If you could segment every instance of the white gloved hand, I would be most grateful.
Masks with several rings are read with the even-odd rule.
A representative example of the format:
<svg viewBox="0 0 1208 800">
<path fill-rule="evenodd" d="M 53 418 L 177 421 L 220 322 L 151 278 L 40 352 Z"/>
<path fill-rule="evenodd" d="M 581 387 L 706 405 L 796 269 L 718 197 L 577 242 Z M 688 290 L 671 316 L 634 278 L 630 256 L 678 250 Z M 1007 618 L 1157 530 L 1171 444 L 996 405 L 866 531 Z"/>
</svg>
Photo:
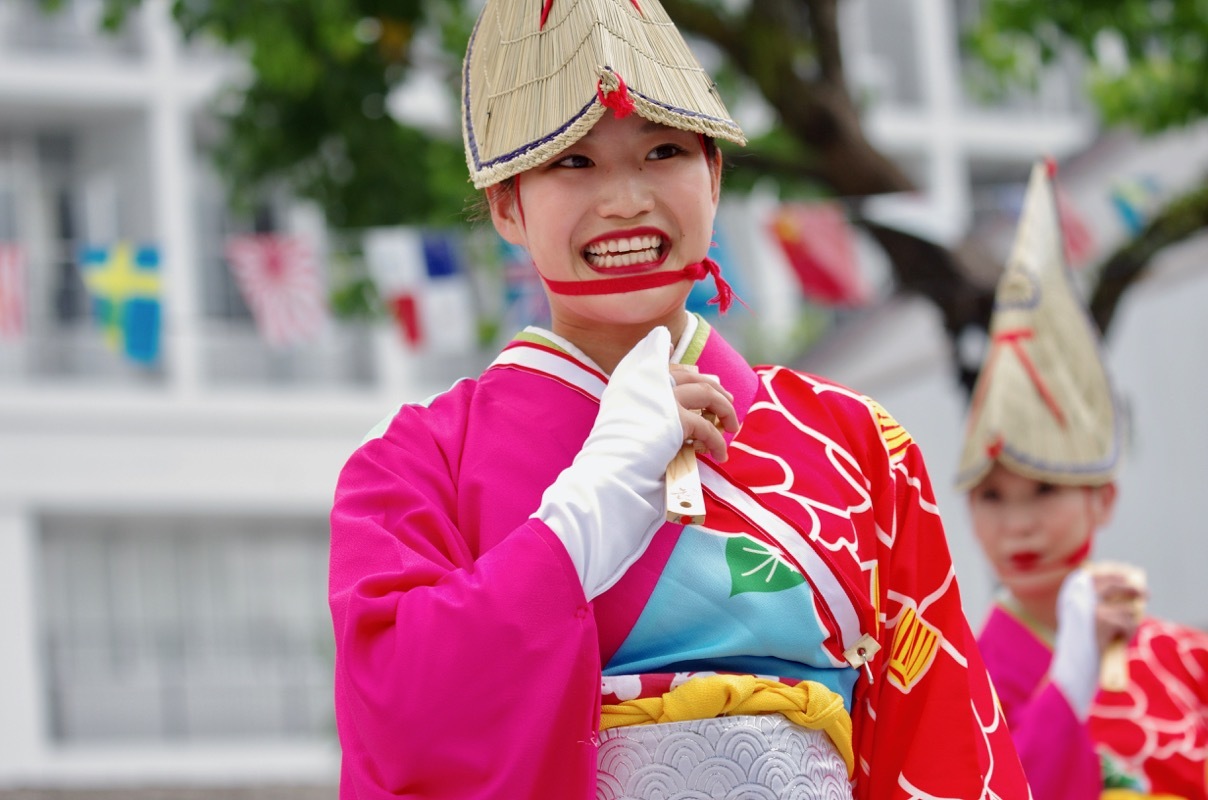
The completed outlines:
<svg viewBox="0 0 1208 800">
<path fill-rule="evenodd" d="M 1058 627 L 1049 679 L 1059 687 L 1080 720 L 1085 721 L 1098 688 L 1100 655 L 1096 637 L 1095 618 L 1097 599 L 1091 575 L 1088 569 L 1078 569 L 1066 577 L 1059 592 L 1057 613 Z"/>
<path fill-rule="evenodd" d="M 602 394 L 599 414 L 580 453 L 545 491 L 534 517 L 544 522 L 563 542 L 577 570 L 588 600 L 610 588 L 643 552 L 657 530 L 665 523 L 664 472 L 682 444 L 684 435 L 669 369 L 670 335 L 666 327 L 656 327 L 619 362 Z"/>
</svg>

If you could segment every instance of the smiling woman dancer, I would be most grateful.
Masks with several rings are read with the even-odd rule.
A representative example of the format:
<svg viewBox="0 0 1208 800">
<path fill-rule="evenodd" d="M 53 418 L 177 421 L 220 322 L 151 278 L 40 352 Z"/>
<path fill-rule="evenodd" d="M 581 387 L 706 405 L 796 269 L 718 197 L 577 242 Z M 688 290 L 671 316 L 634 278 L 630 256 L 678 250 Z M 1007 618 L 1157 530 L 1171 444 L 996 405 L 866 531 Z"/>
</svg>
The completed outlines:
<svg viewBox="0 0 1208 800">
<path fill-rule="evenodd" d="M 1004 590 L 978 638 L 1037 800 L 1085 800 L 1150 797 L 1208 800 L 1208 635 L 1141 615 L 1146 593 L 1141 573 L 1128 565 L 1089 563 L 1095 531 L 1110 520 L 1117 493 L 1115 478 L 1120 456 L 1120 424 L 1097 338 L 1064 266 L 1055 202 L 1046 164 L 1034 167 L 1012 257 L 998 287 L 990 329 L 992 344 L 973 394 L 957 485 L 967 491 L 973 530 Z"/>
<path fill-rule="evenodd" d="M 844 387 L 781 367 L 752 367 L 685 303 L 694 281 L 712 277 L 723 312 L 732 296 L 709 252 L 723 166 L 713 138 L 744 143 L 713 86 L 656 0 L 488 0 L 466 51 L 463 91 L 464 137 L 472 181 L 485 193 L 497 232 L 530 252 L 549 298 L 551 328 L 524 330 L 477 379 L 464 379 L 428 403 L 405 405 L 356 450 L 340 475 L 332 515 L 330 595 L 336 639 L 336 712 L 343 755 L 341 798 L 796 798 L 1027 798 L 1028 790 L 967 625 L 928 475 L 916 444 L 875 401 Z M 673 462 L 692 475 L 691 447 L 704 497 L 703 518 L 667 510 L 665 473 Z"/>
</svg>

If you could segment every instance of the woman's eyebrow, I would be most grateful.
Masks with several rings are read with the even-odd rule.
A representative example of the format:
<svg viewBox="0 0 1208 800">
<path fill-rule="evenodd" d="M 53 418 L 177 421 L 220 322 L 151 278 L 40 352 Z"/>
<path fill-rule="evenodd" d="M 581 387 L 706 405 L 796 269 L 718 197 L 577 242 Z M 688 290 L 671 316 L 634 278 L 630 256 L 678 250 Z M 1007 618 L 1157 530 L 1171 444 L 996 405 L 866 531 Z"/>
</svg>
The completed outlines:
<svg viewBox="0 0 1208 800">
<path fill-rule="evenodd" d="M 643 133 L 653 133 L 661 131 L 673 132 L 679 130 L 670 126 L 655 121 L 645 120 L 641 129 Z"/>
</svg>

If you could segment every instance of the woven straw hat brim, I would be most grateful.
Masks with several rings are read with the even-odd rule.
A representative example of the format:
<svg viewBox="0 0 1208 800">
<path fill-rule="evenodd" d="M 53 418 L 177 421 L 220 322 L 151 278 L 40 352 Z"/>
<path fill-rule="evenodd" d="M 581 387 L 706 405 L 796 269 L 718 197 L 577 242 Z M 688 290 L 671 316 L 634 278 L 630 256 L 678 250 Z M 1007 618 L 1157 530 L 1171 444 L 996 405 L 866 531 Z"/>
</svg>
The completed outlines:
<svg viewBox="0 0 1208 800">
<path fill-rule="evenodd" d="M 637 115 L 654 122 L 742 144 L 747 142 L 740 128 L 730 117 L 710 77 L 705 73 L 665 12 L 654 0 L 556 0 L 548 7 L 549 15 L 542 26 L 540 5 L 509 0 L 488 0 L 471 36 L 463 69 L 462 122 L 467 161 L 474 186 L 483 188 L 543 163 L 585 135 L 605 111 L 598 90 L 623 90 Z"/>
<path fill-rule="evenodd" d="M 1121 426 L 1115 397 L 1104 363 L 1096 330 L 1080 300 L 1064 260 L 1057 210 L 1046 166 L 1034 167 L 1010 261 L 997 289 L 990 329 L 991 343 L 973 394 L 956 484 L 963 491 L 977 484 L 996 462 L 1035 480 L 1067 485 L 1101 485 L 1114 479 L 1120 456 Z"/>
</svg>

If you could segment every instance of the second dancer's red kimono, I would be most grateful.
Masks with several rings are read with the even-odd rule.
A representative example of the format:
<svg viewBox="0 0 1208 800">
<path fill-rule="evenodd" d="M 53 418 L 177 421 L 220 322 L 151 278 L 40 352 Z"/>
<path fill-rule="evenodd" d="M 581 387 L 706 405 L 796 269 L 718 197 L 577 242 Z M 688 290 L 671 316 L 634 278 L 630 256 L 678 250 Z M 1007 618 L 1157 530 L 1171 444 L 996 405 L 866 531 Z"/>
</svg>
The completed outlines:
<svg viewBox="0 0 1208 800">
<path fill-rule="evenodd" d="M 983 656 L 997 688 L 1037 800 L 1097 800 L 1104 789 L 1128 789 L 1144 795 L 1174 796 L 1186 800 L 1208 800 L 1208 634 L 1154 619 L 1144 620 L 1128 648 L 1130 684 L 1124 692 L 1099 691 L 1087 722 L 1080 721 L 1061 691 L 1046 679 L 1053 653 L 1052 645 L 1001 604 L 993 608 L 979 637 Z"/>
</svg>

